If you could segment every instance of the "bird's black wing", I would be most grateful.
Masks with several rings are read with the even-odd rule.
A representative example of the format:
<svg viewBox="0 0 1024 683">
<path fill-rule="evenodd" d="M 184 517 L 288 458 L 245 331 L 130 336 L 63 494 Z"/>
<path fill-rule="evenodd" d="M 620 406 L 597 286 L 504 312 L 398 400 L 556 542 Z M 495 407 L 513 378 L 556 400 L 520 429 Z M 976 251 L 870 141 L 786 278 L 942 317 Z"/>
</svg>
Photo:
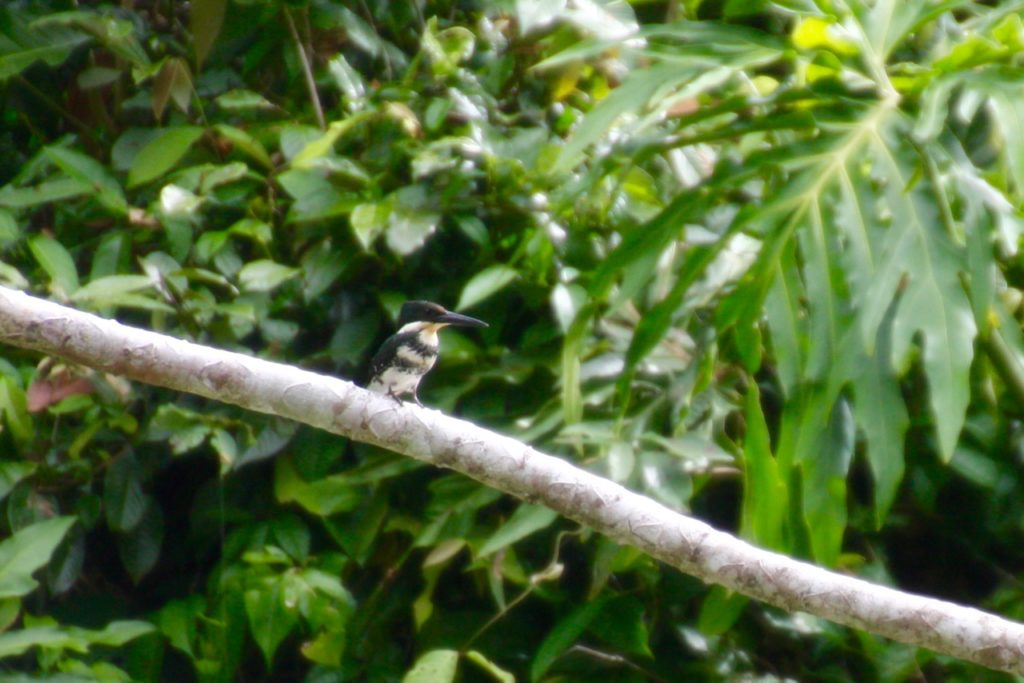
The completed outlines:
<svg viewBox="0 0 1024 683">
<path fill-rule="evenodd" d="M 397 333 L 386 339 L 372 359 L 370 363 L 370 373 L 368 383 L 378 376 L 386 369 L 392 365 L 397 355 L 397 349 L 401 346 L 415 343 L 417 332 L 406 332 L 404 333 Z"/>
</svg>

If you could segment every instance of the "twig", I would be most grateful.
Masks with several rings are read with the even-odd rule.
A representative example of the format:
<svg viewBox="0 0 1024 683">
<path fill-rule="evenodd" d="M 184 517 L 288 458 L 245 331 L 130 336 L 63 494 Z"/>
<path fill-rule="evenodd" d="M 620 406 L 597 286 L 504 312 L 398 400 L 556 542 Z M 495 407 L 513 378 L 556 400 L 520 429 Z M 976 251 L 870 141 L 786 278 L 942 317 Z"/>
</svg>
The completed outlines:
<svg viewBox="0 0 1024 683">
<path fill-rule="evenodd" d="M 325 118 L 318 94 L 310 60 L 304 48 L 289 7 L 284 7 L 283 11 L 291 35 L 295 45 L 302 68 L 309 96 L 317 119 L 318 125 L 321 130 L 326 129 Z"/>
</svg>

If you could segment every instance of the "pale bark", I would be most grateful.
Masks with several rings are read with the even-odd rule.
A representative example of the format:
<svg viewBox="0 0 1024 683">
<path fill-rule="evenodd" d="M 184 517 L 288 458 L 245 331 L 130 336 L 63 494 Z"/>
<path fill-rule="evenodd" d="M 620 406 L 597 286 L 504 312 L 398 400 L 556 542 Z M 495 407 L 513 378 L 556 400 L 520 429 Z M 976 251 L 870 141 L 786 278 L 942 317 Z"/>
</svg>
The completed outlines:
<svg viewBox="0 0 1024 683">
<path fill-rule="evenodd" d="M 1002 670 L 1024 674 L 1024 625 L 973 609 L 880 586 L 758 548 L 595 475 L 510 438 L 437 412 L 374 395 L 348 382 L 235 353 L 209 348 L 120 324 L 0 287 L 0 340 L 139 381 L 191 393 L 294 420 L 460 472 L 517 497 L 545 505 L 624 544 L 632 545 L 679 570 L 789 611 L 803 611 L 842 624 Z"/>
</svg>

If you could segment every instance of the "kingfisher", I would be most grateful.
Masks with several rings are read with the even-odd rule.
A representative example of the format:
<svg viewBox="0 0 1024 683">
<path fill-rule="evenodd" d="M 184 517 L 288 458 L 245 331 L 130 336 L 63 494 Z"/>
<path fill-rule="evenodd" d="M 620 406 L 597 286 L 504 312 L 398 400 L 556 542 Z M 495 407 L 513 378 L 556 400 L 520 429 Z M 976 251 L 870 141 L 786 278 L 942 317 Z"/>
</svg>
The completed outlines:
<svg viewBox="0 0 1024 683">
<path fill-rule="evenodd" d="M 467 327 L 488 327 L 487 323 L 471 317 L 450 311 L 435 303 L 420 300 L 407 302 L 402 305 L 398 321 L 399 331 L 387 339 L 371 360 L 370 379 L 366 388 L 376 393 L 386 394 L 401 403 L 400 395 L 411 394 L 417 405 L 423 407 L 417 395 L 418 385 L 423 376 L 432 368 L 438 355 L 439 345 L 438 331 L 447 325 Z"/>
</svg>

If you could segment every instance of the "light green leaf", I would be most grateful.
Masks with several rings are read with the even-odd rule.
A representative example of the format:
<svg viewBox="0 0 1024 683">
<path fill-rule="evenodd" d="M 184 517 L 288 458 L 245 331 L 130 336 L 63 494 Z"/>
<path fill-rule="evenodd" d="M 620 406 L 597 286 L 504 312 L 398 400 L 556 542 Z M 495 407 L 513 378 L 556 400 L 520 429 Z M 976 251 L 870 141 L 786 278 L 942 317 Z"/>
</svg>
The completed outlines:
<svg viewBox="0 0 1024 683">
<path fill-rule="evenodd" d="M 273 670 L 273 660 L 275 652 L 282 641 L 298 623 L 297 615 L 286 603 L 286 598 L 283 579 L 275 576 L 263 580 L 258 587 L 246 591 L 244 595 L 245 610 L 248 617 L 251 632 L 264 657 L 267 670 Z"/>
<path fill-rule="evenodd" d="M 295 277 L 300 273 L 299 269 L 283 265 L 270 260 L 262 259 L 245 264 L 238 275 L 239 285 L 243 291 L 270 291 L 290 279 Z"/>
<path fill-rule="evenodd" d="M 6 185 L 0 189 L 0 207 L 16 209 L 26 208 L 88 194 L 93 190 L 91 185 L 75 178 L 68 177 L 50 180 L 28 187 L 15 187 L 11 185 Z"/>
<path fill-rule="evenodd" d="M 126 216 L 128 207 L 122 188 L 115 178 L 108 172 L 106 167 L 91 157 L 64 147 L 51 146 L 44 149 L 44 155 L 67 174 L 78 181 L 91 185 L 94 195 L 101 204 L 117 215 Z"/>
<path fill-rule="evenodd" d="M 454 681 L 456 677 L 459 654 L 456 650 L 439 649 L 430 651 L 421 656 L 410 670 L 406 672 L 402 680 L 403 683 L 444 683 Z"/>
<path fill-rule="evenodd" d="M 273 163 L 267 151 L 261 142 L 242 129 L 226 124 L 221 123 L 214 126 L 215 132 L 231 143 L 249 157 L 258 163 L 266 170 L 273 170 Z"/>
<path fill-rule="evenodd" d="M 182 126 L 164 129 L 154 138 L 142 147 L 131 163 L 128 179 L 128 187 L 134 187 L 149 182 L 162 176 L 177 164 L 203 132 L 203 128 L 191 126 Z"/>
<path fill-rule="evenodd" d="M 478 558 L 485 557 L 506 547 L 552 524 L 559 517 L 556 512 L 543 506 L 524 503 L 520 505 L 512 516 L 488 538 L 476 553 Z"/>
<path fill-rule="evenodd" d="M 743 497 L 741 521 L 741 535 L 762 547 L 779 550 L 787 550 L 782 542 L 785 516 L 788 505 L 788 490 L 784 479 L 780 476 L 775 458 L 771 452 L 769 431 L 761 408 L 760 393 L 756 382 L 750 381 L 747 388 L 745 413 L 746 421 L 746 433 L 743 445 Z"/>
<path fill-rule="evenodd" d="M 152 280 L 146 275 L 110 275 L 95 279 L 76 290 L 70 298 L 72 302 L 80 303 L 85 302 L 98 307 L 118 304 L 123 295 L 152 287 Z"/>
<path fill-rule="evenodd" d="M 75 263 L 69 252 L 58 241 L 43 235 L 36 235 L 29 239 L 28 244 L 29 248 L 36 260 L 49 276 L 54 287 L 58 289 L 62 296 L 71 296 L 79 287 L 79 281 Z"/>
<path fill-rule="evenodd" d="M 500 683 L 515 683 L 515 676 L 511 673 L 501 668 L 489 659 L 483 654 L 475 650 L 470 650 L 464 654 L 465 658 L 479 667 L 494 680 Z"/>
<path fill-rule="evenodd" d="M 515 280 L 518 276 L 517 270 L 507 265 L 499 264 L 489 267 L 473 276 L 464 286 L 459 298 L 456 308 L 462 310 L 469 308 L 493 295 Z"/>
<path fill-rule="evenodd" d="M 32 474 L 36 468 L 36 464 L 28 461 L 4 461 L 0 463 L 0 500 L 6 497 L 18 482 Z"/>
<path fill-rule="evenodd" d="M 33 572 L 46 565 L 59 544 L 76 519 L 76 517 L 58 517 L 35 523 L 16 532 L 10 537 L 0 542 L 0 598 L 20 597 L 34 590 L 39 583 L 31 576 Z"/>
<path fill-rule="evenodd" d="M 365 250 L 369 249 L 377 238 L 386 228 L 389 224 L 393 203 L 387 200 L 377 202 L 369 202 L 360 204 L 353 209 L 349 220 L 356 237 Z"/>
<path fill-rule="evenodd" d="M 34 422 L 28 412 L 25 392 L 9 377 L 5 376 L 0 379 L 0 408 L 12 435 L 17 442 L 22 443 L 29 441 L 34 435 Z"/>
<path fill-rule="evenodd" d="M 698 628 L 701 633 L 708 636 L 714 636 L 721 635 L 729 631 L 738 619 L 749 600 L 746 596 L 729 590 L 721 586 L 714 586 L 702 602 L 698 622 Z"/>
</svg>

